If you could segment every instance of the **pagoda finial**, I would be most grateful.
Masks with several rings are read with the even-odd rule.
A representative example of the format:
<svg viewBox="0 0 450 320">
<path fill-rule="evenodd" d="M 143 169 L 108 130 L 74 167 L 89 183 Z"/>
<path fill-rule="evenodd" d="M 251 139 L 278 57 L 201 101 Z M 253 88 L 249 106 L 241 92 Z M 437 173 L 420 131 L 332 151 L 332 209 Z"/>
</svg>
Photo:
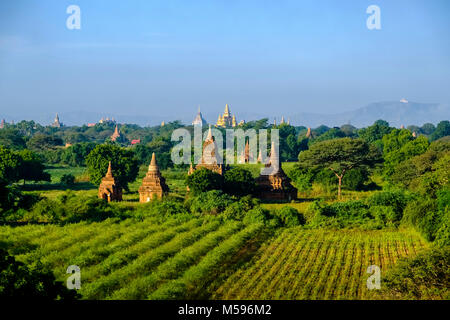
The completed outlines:
<svg viewBox="0 0 450 320">
<path fill-rule="evenodd" d="M 151 163 L 150 163 L 148 171 L 153 171 L 151 172 L 158 171 L 158 167 L 156 161 L 155 153 L 153 151 L 152 156 Z"/>
<path fill-rule="evenodd" d="M 106 175 L 106 176 L 111 177 L 112 177 L 112 168 L 111 161 L 109 161 L 108 169 Z"/>
<path fill-rule="evenodd" d="M 278 151 L 277 149 L 274 141 L 272 141 L 270 159 L 270 165 L 274 168 L 275 172 L 273 173 L 277 173 L 279 169 L 279 162 Z"/>
<path fill-rule="evenodd" d="M 224 115 L 225 113 L 225 115 L 229 115 L 230 113 L 228 104 L 226 104 L 225 109 Z"/>
<path fill-rule="evenodd" d="M 212 134 L 211 125 L 209 125 L 208 135 L 207 136 L 206 141 L 211 140 L 212 140 Z"/>
</svg>

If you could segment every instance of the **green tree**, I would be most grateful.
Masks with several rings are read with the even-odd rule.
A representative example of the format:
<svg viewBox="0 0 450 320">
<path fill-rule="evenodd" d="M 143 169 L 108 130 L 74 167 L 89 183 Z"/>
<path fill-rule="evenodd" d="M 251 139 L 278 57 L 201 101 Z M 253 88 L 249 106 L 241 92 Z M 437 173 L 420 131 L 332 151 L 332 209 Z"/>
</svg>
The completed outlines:
<svg viewBox="0 0 450 320">
<path fill-rule="evenodd" d="M 419 136 L 418 138 L 414 138 L 409 130 L 403 129 L 393 129 L 392 132 L 382 137 L 384 147 L 383 151 L 384 161 L 384 171 L 386 176 L 389 177 L 395 172 L 395 167 L 401 162 L 423 153 L 427 150 L 429 143 L 427 139 L 423 136 Z"/>
<path fill-rule="evenodd" d="M 12 128 L 5 128 L 0 130 L 0 145 L 6 146 L 7 147 L 13 150 L 21 150 L 25 148 L 26 146 L 25 141 L 20 131 Z"/>
<path fill-rule="evenodd" d="M 126 190 L 128 190 L 128 183 L 133 182 L 137 177 L 139 169 L 138 162 L 135 158 L 134 153 L 132 150 L 120 147 L 116 145 L 97 145 L 89 154 L 86 159 L 86 163 L 91 182 L 95 184 L 100 184 L 101 180 L 105 175 L 107 171 L 109 162 L 111 161 L 113 174 L 121 186 Z"/>
<path fill-rule="evenodd" d="M 255 180 L 252 175 L 250 171 L 245 169 L 241 167 L 235 167 L 230 170 L 226 171 L 224 177 L 224 191 L 229 194 L 238 196 L 242 196 L 254 193 L 255 187 Z"/>
<path fill-rule="evenodd" d="M 95 148 L 96 144 L 92 142 L 85 142 L 83 143 L 78 143 L 71 146 L 65 149 L 61 157 L 62 162 L 71 166 L 85 166 L 85 160 L 88 154 Z"/>
<path fill-rule="evenodd" d="M 63 174 L 60 180 L 60 183 L 64 185 L 71 186 L 75 184 L 75 176 L 71 174 Z"/>
<path fill-rule="evenodd" d="M 61 146 L 64 144 L 63 143 L 62 139 L 53 135 L 39 133 L 35 135 L 34 135 L 27 143 L 28 148 L 38 151 L 43 150 L 52 150 L 56 148 L 57 146 Z"/>
<path fill-rule="evenodd" d="M 384 135 L 388 134 L 391 132 L 392 128 L 389 127 L 389 123 L 383 120 L 377 120 L 373 125 L 366 128 L 361 128 L 358 132 L 359 137 L 370 143 L 374 143 L 374 142 L 382 139 Z"/>
<path fill-rule="evenodd" d="M 450 134 L 450 122 L 446 120 L 447 121 L 443 121 L 439 122 L 435 130 L 431 136 L 431 140 L 434 141 L 441 138 L 445 136 L 449 136 Z"/>
<path fill-rule="evenodd" d="M 420 132 L 426 135 L 430 135 L 435 131 L 436 127 L 431 123 L 425 123 L 421 128 Z"/>
<path fill-rule="evenodd" d="M 44 171 L 45 167 L 40 156 L 28 149 L 24 149 L 18 153 L 22 159 L 21 164 L 19 168 L 19 178 L 25 185 L 25 181 L 46 181 L 50 182 L 50 174 Z"/>
<path fill-rule="evenodd" d="M 192 174 L 187 176 L 186 183 L 191 191 L 195 194 L 200 194 L 198 193 L 206 192 L 212 190 L 222 190 L 224 181 L 223 182 L 223 177 L 219 174 L 205 168 L 200 168 L 192 173 Z"/>
<path fill-rule="evenodd" d="M 0 146 L 0 179 L 8 184 L 16 182 L 20 179 L 20 173 L 19 169 L 21 166 L 23 161 L 21 157 L 15 152 L 5 147 Z"/>
<path fill-rule="evenodd" d="M 311 146 L 309 150 L 301 152 L 299 156 L 299 162 L 304 166 L 309 166 L 316 169 L 327 168 L 333 172 L 338 179 L 338 197 L 341 198 L 341 189 L 343 178 L 348 171 L 354 168 L 359 168 L 370 167 L 381 161 L 381 156 L 378 150 L 373 146 L 361 139 L 341 138 L 343 139 L 336 139 L 320 142 Z"/>
</svg>

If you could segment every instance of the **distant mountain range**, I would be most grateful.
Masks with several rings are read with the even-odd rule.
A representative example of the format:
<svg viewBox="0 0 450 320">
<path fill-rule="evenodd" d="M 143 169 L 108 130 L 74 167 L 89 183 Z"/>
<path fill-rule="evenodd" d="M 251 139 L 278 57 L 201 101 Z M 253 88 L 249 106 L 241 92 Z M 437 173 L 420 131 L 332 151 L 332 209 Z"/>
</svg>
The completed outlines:
<svg viewBox="0 0 450 320">
<path fill-rule="evenodd" d="M 388 121 L 391 126 L 399 127 L 402 125 L 406 126 L 411 125 L 416 125 L 420 126 L 427 122 L 436 124 L 441 121 L 450 119 L 450 106 L 436 103 L 421 103 L 411 102 L 403 99 L 400 101 L 393 101 L 372 103 L 364 107 L 355 110 L 340 113 L 323 115 L 310 113 L 301 113 L 290 116 L 291 123 L 298 125 L 303 125 L 311 127 L 316 127 L 323 124 L 329 126 L 340 126 L 344 124 L 351 124 L 357 127 L 363 127 L 373 124 L 375 120 L 382 119 Z"/>
<path fill-rule="evenodd" d="M 450 119 L 450 106 L 436 103 L 421 103 L 413 102 L 403 99 L 399 101 L 392 101 L 372 103 L 364 107 L 351 111 L 332 114 L 298 113 L 284 114 L 285 119 L 290 119 L 291 124 L 312 127 L 316 127 L 320 125 L 326 125 L 330 127 L 346 124 L 350 124 L 357 127 L 363 127 L 373 124 L 375 120 L 382 119 L 388 121 L 391 126 L 399 127 L 401 126 L 416 125 L 420 126 L 428 122 L 435 124 L 441 121 Z M 61 122 L 67 125 L 80 125 L 90 123 L 96 123 L 103 117 L 115 118 L 120 123 L 134 123 L 145 126 L 150 125 L 158 125 L 163 121 L 167 122 L 179 120 L 186 124 L 190 124 L 196 115 L 195 109 L 191 114 L 181 114 L 164 115 L 160 113 L 156 115 L 109 114 L 96 112 L 63 112 L 59 114 Z M 33 120 L 44 125 L 49 124 L 53 121 L 55 114 L 44 114 L 41 112 L 34 115 L 29 112 L 26 116 L 10 115 L 0 114 L 0 118 L 4 118 L 8 121 Z M 268 118 L 270 123 L 273 123 L 275 115 L 279 123 L 281 115 L 257 113 L 253 113 L 237 110 L 231 110 L 236 114 L 238 122 L 243 118 L 247 121 Z M 211 123 L 215 123 L 218 115 L 222 110 L 219 109 L 216 113 L 210 111 L 202 112 L 205 119 Z"/>
</svg>

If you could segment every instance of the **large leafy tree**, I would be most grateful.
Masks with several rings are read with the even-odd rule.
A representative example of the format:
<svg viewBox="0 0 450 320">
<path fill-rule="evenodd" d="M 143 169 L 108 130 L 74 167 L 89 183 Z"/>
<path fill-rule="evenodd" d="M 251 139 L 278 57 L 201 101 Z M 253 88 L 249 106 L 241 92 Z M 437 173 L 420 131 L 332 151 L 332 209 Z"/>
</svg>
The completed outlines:
<svg viewBox="0 0 450 320">
<path fill-rule="evenodd" d="M 121 186 L 126 190 L 128 190 L 128 183 L 133 182 L 137 177 L 139 169 L 138 163 L 132 150 L 120 147 L 116 145 L 107 145 L 97 145 L 89 154 L 86 159 L 86 163 L 91 182 L 95 184 L 100 184 L 101 180 L 105 175 L 107 171 L 109 162 L 111 161 L 112 165 L 113 174 Z"/>
<path fill-rule="evenodd" d="M 50 174 L 44 171 L 45 167 L 42 161 L 40 156 L 28 149 L 24 149 L 18 153 L 22 160 L 21 164 L 19 168 L 19 179 L 24 181 L 24 185 L 26 180 L 31 181 L 46 181 L 50 182 Z"/>
<path fill-rule="evenodd" d="M 431 136 L 431 138 L 433 141 L 441 138 L 445 136 L 449 136 L 450 134 L 450 122 L 446 120 L 447 121 L 443 121 L 439 122 L 435 130 Z"/>
<path fill-rule="evenodd" d="M 64 141 L 60 138 L 53 135 L 39 133 L 39 134 L 34 135 L 27 143 L 28 148 L 38 151 L 45 150 L 52 150 L 56 148 L 58 146 L 62 146 Z"/>
<path fill-rule="evenodd" d="M 25 141 L 23 136 L 20 132 L 20 131 L 15 129 L 9 128 L 5 128 L 1 130 L 0 131 L 0 145 L 2 145 L 14 150 L 20 150 L 25 148 Z"/>
<path fill-rule="evenodd" d="M 338 197 L 341 198 L 341 189 L 344 176 L 350 169 L 357 168 L 370 167 L 381 161 L 381 155 L 376 147 L 361 139 L 342 138 L 325 141 L 317 143 L 311 146 L 309 150 L 301 152 L 299 156 L 299 161 L 303 166 L 310 167 L 314 169 L 318 169 L 327 168 L 333 172 L 338 179 Z"/>
<path fill-rule="evenodd" d="M 409 130 L 403 129 L 393 129 L 392 132 L 384 136 L 382 140 L 384 145 L 383 154 L 385 162 L 384 165 L 384 170 L 387 177 L 390 177 L 395 171 L 395 167 L 401 162 L 423 153 L 427 150 L 429 143 L 425 136 L 421 136 L 414 138 Z"/>
<path fill-rule="evenodd" d="M 88 154 L 95 148 L 96 144 L 92 142 L 84 142 L 82 143 L 78 143 L 71 146 L 65 149 L 62 155 L 61 160 L 65 163 L 71 166 L 85 166 L 85 160 Z"/>
<path fill-rule="evenodd" d="M 370 143 L 373 143 L 382 139 L 384 135 L 389 134 L 392 130 L 392 129 L 389 125 L 389 123 L 383 120 L 376 120 L 373 125 L 366 128 L 363 128 L 358 131 L 358 136 L 366 141 Z"/>
<path fill-rule="evenodd" d="M 20 174 L 19 169 L 22 165 L 23 160 L 20 155 L 13 151 L 7 148 L 0 145 L 0 179 L 8 184 L 18 181 L 20 178 Z"/>
</svg>

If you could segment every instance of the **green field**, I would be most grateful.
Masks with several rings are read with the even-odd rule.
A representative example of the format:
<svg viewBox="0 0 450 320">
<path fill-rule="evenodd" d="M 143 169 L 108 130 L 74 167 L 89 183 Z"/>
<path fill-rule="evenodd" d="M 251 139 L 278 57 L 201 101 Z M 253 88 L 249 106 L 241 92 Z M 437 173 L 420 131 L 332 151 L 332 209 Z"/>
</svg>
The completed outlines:
<svg viewBox="0 0 450 320">
<path fill-rule="evenodd" d="M 376 265 L 380 267 L 382 274 L 391 268 L 399 258 L 414 255 L 428 245 L 423 240 L 416 232 L 406 231 L 343 231 L 303 230 L 299 228 L 291 228 L 264 245 L 250 262 L 228 278 L 212 297 L 219 299 L 366 299 L 371 298 L 371 293 L 366 286 L 366 281 L 369 276 L 366 272 L 369 265 Z"/>
<path fill-rule="evenodd" d="M 120 221 L 109 219 L 100 223 L 80 223 L 63 226 L 51 225 L 29 225 L 18 227 L 0 226 L 0 243 L 5 247 L 20 261 L 30 264 L 40 260 L 43 265 L 53 271 L 58 280 L 65 281 L 67 277 L 66 270 L 69 265 L 78 265 L 81 269 L 81 293 L 84 299 L 192 299 L 196 298 L 245 299 L 358 299 L 370 297 L 365 286 L 367 266 L 373 264 L 379 265 L 384 273 L 399 257 L 415 254 L 428 245 L 413 231 L 330 231 L 289 228 L 277 236 L 271 237 L 260 224 L 245 225 L 239 221 L 224 222 L 219 218 L 210 216 L 201 218 L 194 218 L 181 222 L 170 220 L 164 223 L 157 223 L 152 217 L 142 221 L 131 219 Z"/>
</svg>

